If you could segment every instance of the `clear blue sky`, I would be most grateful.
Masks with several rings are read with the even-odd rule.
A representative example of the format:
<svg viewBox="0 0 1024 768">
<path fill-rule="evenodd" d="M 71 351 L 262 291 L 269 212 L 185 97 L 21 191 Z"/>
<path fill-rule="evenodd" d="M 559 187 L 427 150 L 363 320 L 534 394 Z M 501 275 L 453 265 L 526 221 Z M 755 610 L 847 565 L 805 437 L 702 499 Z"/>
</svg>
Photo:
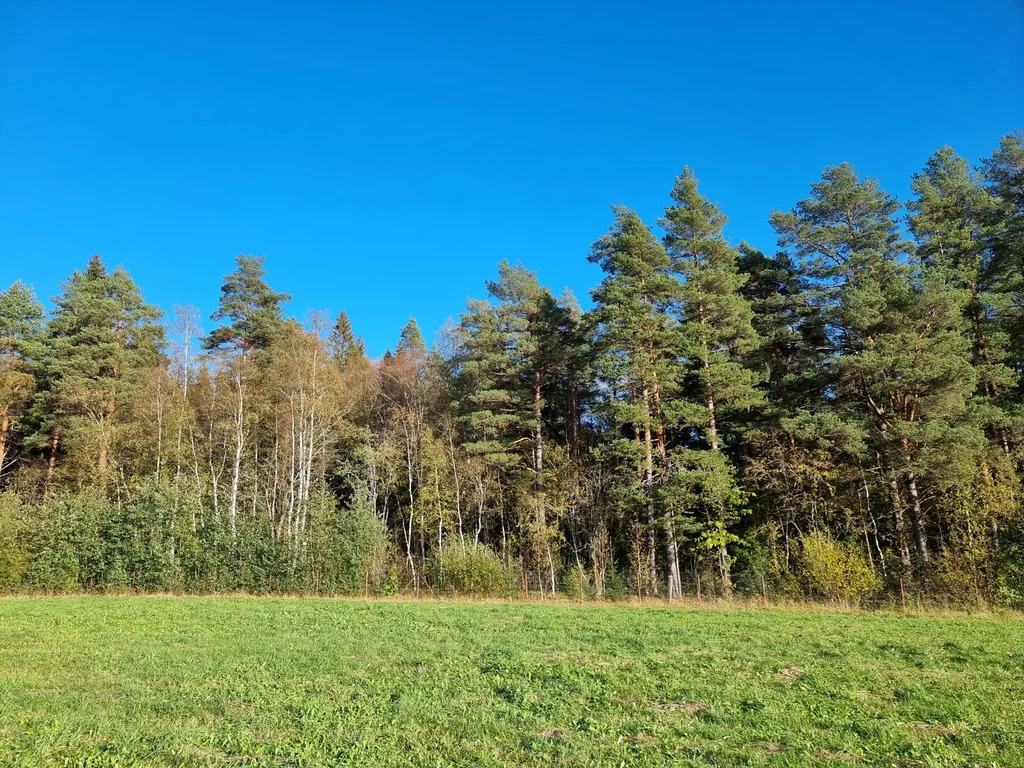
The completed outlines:
<svg viewBox="0 0 1024 768">
<path fill-rule="evenodd" d="M 626 203 L 652 222 L 663 210 L 674 176 L 688 163 L 731 219 L 727 233 L 768 250 L 775 246 L 766 219 L 773 208 L 789 209 L 827 165 L 849 160 L 905 200 L 910 176 L 935 148 L 948 143 L 973 161 L 992 151 L 1000 135 L 1024 126 L 1024 4 L 1018 0 L 859 2 L 340 2 L 57 2 L 0 0 L 0 285 L 24 278 L 45 298 L 94 252 L 129 269 L 149 299 L 168 311 L 176 302 L 214 311 L 221 279 L 238 253 L 266 254 L 271 285 L 295 296 L 288 311 L 302 318 L 309 309 L 347 310 L 375 356 L 394 343 L 401 325 L 414 314 L 429 336 L 492 276 L 499 259 L 521 260 L 557 292 L 568 285 L 583 299 L 599 275 L 585 260 L 589 244 L 608 229 L 611 203 Z"/>
</svg>

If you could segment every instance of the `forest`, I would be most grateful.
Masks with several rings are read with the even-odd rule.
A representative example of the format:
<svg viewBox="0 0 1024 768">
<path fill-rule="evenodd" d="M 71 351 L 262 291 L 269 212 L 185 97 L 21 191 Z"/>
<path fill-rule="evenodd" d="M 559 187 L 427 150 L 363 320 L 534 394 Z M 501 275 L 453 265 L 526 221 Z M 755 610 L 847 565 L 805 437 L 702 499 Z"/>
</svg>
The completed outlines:
<svg viewBox="0 0 1024 768">
<path fill-rule="evenodd" d="M 569 292 L 555 294 L 526 266 L 506 262 L 429 346 L 412 318 L 381 359 L 370 359 L 346 314 L 295 319 L 283 312 L 289 296 L 268 284 L 262 257 L 240 255 L 224 282 L 209 333 L 197 307 L 175 306 L 166 314 L 147 301 L 129 273 L 94 256 L 60 286 L 49 311 L 20 280 L 0 294 L 0 591 L 474 595 L 662 600 L 761 595 L 872 605 L 908 599 L 943 605 L 1024 607 L 1024 521 L 1021 514 L 1024 430 L 1024 133 L 1017 130 L 975 165 L 946 146 L 924 162 L 905 205 L 847 163 L 829 167 L 791 209 L 770 213 L 777 246 L 769 253 L 725 238 L 726 212 L 702 194 L 691 168 L 678 175 L 656 222 L 620 205 L 586 257 L 604 274 L 584 308 Z"/>
</svg>

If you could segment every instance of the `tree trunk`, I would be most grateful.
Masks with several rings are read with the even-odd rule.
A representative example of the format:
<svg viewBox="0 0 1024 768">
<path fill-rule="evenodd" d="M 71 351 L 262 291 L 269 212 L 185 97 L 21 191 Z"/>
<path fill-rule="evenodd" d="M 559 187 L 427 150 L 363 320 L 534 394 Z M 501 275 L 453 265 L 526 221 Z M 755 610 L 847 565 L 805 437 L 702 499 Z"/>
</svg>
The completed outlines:
<svg viewBox="0 0 1024 768">
<path fill-rule="evenodd" d="M 719 561 L 720 573 L 722 584 L 722 592 L 724 597 L 730 597 L 732 593 L 733 589 L 731 578 L 731 572 L 726 544 L 722 543 L 719 547 Z"/>
<path fill-rule="evenodd" d="M 908 494 L 911 503 L 913 528 L 916 548 L 922 570 L 926 575 L 929 565 L 929 555 L 922 510 L 917 485 L 917 478 L 913 472 L 907 474 L 906 478 Z"/>
<path fill-rule="evenodd" d="M 449 440 L 449 455 L 452 468 L 454 488 L 454 503 L 457 519 L 458 534 L 463 553 L 466 549 L 461 502 L 461 493 L 460 480 L 454 444 L 454 436 L 450 424 L 447 429 Z"/>
<path fill-rule="evenodd" d="M 674 528 L 674 514 L 667 508 L 664 520 L 666 539 L 666 556 L 668 571 L 668 601 L 681 597 L 681 576 L 678 555 L 678 544 L 676 540 Z"/>
<path fill-rule="evenodd" d="M 657 544 L 654 526 L 653 481 L 653 455 L 652 436 L 650 418 L 650 402 L 649 385 L 645 380 L 642 391 L 642 397 L 645 408 L 645 415 L 643 429 L 644 455 L 644 484 L 647 502 L 648 540 L 650 551 L 650 564 L 651 590 L 653 594 L 658 595 L 658 583 L 655 556 Z"/>
<path fill-rule="evenodd" d="M 7 452 L 7 448 L 10 425 L 10 420 L 9 413 L 6 409 L 0 419 L 0 475 L 2 475 Z"/>
<path fill-rule="evenodd" d="M 548 534 L 546 515 L 546 501 L 544 488 L 543 467 L 543 440 L 541 374 L 539 369 L 535 368 L 533 379 L 534 452 L 534 460 L 535 486 L 538 497 L 538 506 L 540 534 L 543 538 L 547 562 L 550 575 L 550 583 L 552 595 L 556 593 L 556 579 L 550 538 Z"/>
<path fill-rule="evenodd" d="M 109 462 L 109 450 L 107 442 L 106 425 L 101 416 L 100 425 L 100 435 L 101 439 L 98 453 L 97 468 L 97 476 L 101 481 L 105 480 L 108 472 Z"/>
<path fill-rule="evenodd" d="M 706 396 L 706 405 L 709 420 L 708 425 L 708 439 L 709 445 L 712 451 L 717 451 L 719 447 L 715 403 L 715 399 L 713 395 L 709 390 Z M 708 362 L 705 360 L 705 368 L 708 369 Z"/>
<path fill-rule="evenodd" d="M 905 516 L 896 478 L 890 475 L 889 485 L 898 552 L 904 579 L 908 581 L 912 579 L 913 573 L 911 558 L 907 536 Z"/>
<path fill-rule="evenodd" d="M 53 430 L 50 442 L 50 449 L 48 462 L 44 485 L 43 503 L 45 503 L 50 497 L 52 493 L 57 451 L 58 449 L 60 437 L 60 431 L 59 427 Z"/>
<path fill-rule="evenodd" d="M 241 376 L 239 373 L 236 378 L 236 386 L 238 395 L 235 418 L 235 449 L 229 510 L 229 518 L 232 540 L 235 540 L 237 533 L 237 505 L 241 466 L 244 444 L 244 393 L 241 381 Z"/>
<path fill-rule="evenodd" d="M 709 386 L 706 396 L 706 406 L 708 414 L 708 442 L 711 450 L 717 452 L 719 448 L 719 443 L 716 416 L 716 408 L 714 395 Z M 723 596 L 730 597 L 733 590 L 727 545 L 724 541 L 719 546 L 718 557 Z M 709 353 L 705 345 L 704 369 L 709 370 Z M 723 514 L 722 524 L 725 525 L 724 510 L 719 509 Z"/>
<path fill-rule="evenodd" d="M 403 525 L 403 530 L 405 538 L 407 559 L 412 579 L 416 578 L 416 569 L 412 552 L 413 542 L 413 530 L 415 505 L 414 486 L 413 451 L 412 437 L 408 423 L 403 423 L 406 441 L 407 490 L 409 501 L 409 523 L 407 531 Z"/>
</svg>

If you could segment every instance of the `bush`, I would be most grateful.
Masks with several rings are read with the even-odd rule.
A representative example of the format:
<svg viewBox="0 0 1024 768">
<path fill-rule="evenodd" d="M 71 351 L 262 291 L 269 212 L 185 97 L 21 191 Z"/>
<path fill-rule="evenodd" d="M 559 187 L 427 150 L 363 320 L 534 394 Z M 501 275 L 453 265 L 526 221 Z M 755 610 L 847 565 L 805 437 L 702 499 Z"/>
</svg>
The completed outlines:
<svg viewBox="0 0 1024 768">
<path fill-rule="evenodd" d="M 29 566 L 30 554 L 25 544 L 23 533 L 25 525 L 25 512 L 19 498 L 12 493 L 1 493 L 0 498 L 0 591 L 14 591 L 21 586 L 23 577 Z"/>
<path fill-rule="evenodd" d="M 387 585 L 394 580 L 393 560 L 389 541 L 380 520 L 373 510 L 360 504 L 351 508 L 337 509 L 333 499 L 326 494 L 317 498 L 313 516 L 318 528 L 314 536 L 315 560 L 313 567 L 320 572 L 319 587 L 323 592 L 355 594 L 362 593 L 367 586 L 374 592 L 387 591 Z"/>
<path fill-rule="evenodd" d="M 1024 545 L 1017 544 L 1006 548 L 1003 555 L 997 589 L 997 597 L 1000 603 L 1009 607 L 1019 609 L 1024 609 Z"/>
<path fill-rule="evenodd" d="M 820 533 L 812 533 L 801 538 L 801 561 L 803 574 L 811 590 L 835 602 L 859 604 L 882 588 L 882 582 L 878 575 L 869 565 L 858 548 L 844 545 Z"/>
<path fill-rule="evenodd" d="M 586 568 L 575 564 L 562 572 L 562 591 L 568 596 L 574 599 L 582 599 L 593 596 L 594 592 L 590 575 Z"/>
<path fill-rule="evenodd" d="M 997 577 L 996 560 L 985 547 L 972 547 L 969 542 L 960 542 L 954 541 L 952 546 L 944 548 L 934 558 L 934 564 L 930 574 L 931 586 L 954 605 L 969 606 L 993 602 L 1000 584 Z"/>
<path fill-rule="evenodd" d="M 605 587 L 604 598 L 611 600 L 621 600 L 631 598 L 632 593 L 627 575 L 617 568 L 613 567 L 609 567 L 605 576 Z"/>
<path fill-rule="evenodd" d="M 495 552 L 485 545 L 475 544 L 464 547 L 458 542 L 449 542 L 434 551 L 427 564 L 428 577 L 437 591 L 486 596 L 509 594 L 515 587 L 515 575 Z"/>
<path fill-rule="evenodd" d="M 34 509 L 32 523 L 27 532 L 31 561 L 25 575 L 25 583 L 29 588 L 59 592 L 71 592 L 87 587 L 103 587 L 106 567 L 104 562 L 105 546 L 103 538 L 102 522 L 112 516 L 110 504 L 101 494 L 90 490 L 56 498 Z"/>
</svg>

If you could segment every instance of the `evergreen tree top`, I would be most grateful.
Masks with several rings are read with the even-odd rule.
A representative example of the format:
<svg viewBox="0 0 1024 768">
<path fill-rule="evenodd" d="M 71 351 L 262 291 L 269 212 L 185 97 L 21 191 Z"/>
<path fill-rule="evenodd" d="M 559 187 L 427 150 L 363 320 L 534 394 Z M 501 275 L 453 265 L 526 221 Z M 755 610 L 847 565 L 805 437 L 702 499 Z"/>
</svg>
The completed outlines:
<svg viewBox="0 0 1024 768">
<path fill-rule="evenodd" d="M 862 271 L 890 262 L 911 250 L 910 244 L 904 240 L 896 218 L 901 206 L 896 199 L 884 191 L 875 179 L 861 179 L 850 163 L 827 167 L 820 181 L 812 184 L 810 197 L 800 201 L 791 212 L 773 212 L 771 222 L 778 235 L 778 246 L 792 249 L 798 258 L 806 264 L 812 276 L 825 279 L 840 280 L 848 279 Z"/>
<path fill-rule="evenodd" d="M 410 317 L 408 321 L 401 331 L 398 343 L 396 347 L 396 353 L 403 353 L 417 357 L 426 357 L 427 350 L 424 338 L 415 317 Z"/>
<path fill-rule="evenodd" d="M 283 320 L 282 302 L 290 301 L 289 294 L 273 291 L 265 281 L 264 257 L 238 255 L 236 259 L 237 269 L 226 277 L 222 286 L 218 310 L 211 315 L 211 320 L 227 322 L 211 332 L 204 342 L 204 349 L 231 348 L 246 356 L 255 351 L 266 350 L 281 331 Z"/>
<path fill-rule="evenodd" d="M 5 291 L 0 294 L 0 356 L 17 353 L 25 354 L 25 345 L 39 338 L 43 332 L 45 312 L 31 288 L 18 279 Z"/>
<path fill-rule="evenodd" d="M 911 188 L 917 197 L 908 203 L 908 224 L 918 243 L 917 254 L 926 265 L 947 270 L 951 276 L 963 285 L 976 286 L 982 277 L 987 251 L 987 220 L 994 201 L 985 189 L 980 178 L 970 167 L 967 161 L 947 146 L 930 156 L 923 171 L 914 174 Z"/>
<path fill-rule="evenodd" d="M 332 357 L 343 366 L 348 363 L 351 359 L 365 355 L 365 345 L 362 339 L 354 334 L 350 320 L 346 312 L 342 310 L 338 315 L 329 337 L 328 342 Z"/>
</svg>

